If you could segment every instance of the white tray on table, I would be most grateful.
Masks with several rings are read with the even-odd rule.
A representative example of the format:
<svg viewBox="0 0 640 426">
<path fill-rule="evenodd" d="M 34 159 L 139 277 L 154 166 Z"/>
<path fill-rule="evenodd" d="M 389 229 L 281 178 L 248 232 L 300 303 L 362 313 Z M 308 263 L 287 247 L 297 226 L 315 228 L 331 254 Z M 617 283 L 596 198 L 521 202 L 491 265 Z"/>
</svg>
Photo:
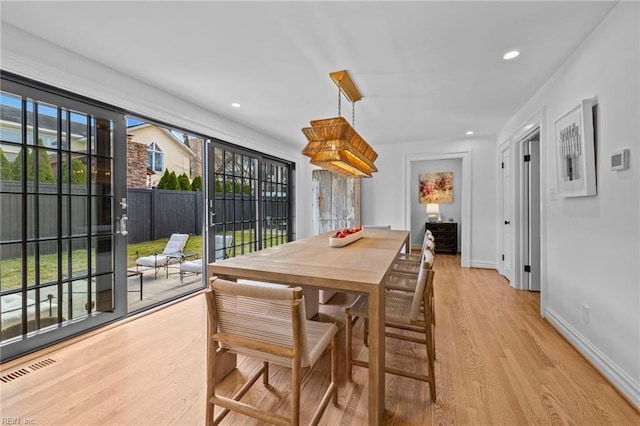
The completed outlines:
<svg viewBox="0 0 640 426">
<path fill-rule="evenodd" d="M 363 231 L 359 231 L 348 235 L 343 238 L 340 238 L 331 236 L 329 239 L 329 243 L 331 247 L 342 247 L 347 245 L 362 238 Z"/>
</svg>

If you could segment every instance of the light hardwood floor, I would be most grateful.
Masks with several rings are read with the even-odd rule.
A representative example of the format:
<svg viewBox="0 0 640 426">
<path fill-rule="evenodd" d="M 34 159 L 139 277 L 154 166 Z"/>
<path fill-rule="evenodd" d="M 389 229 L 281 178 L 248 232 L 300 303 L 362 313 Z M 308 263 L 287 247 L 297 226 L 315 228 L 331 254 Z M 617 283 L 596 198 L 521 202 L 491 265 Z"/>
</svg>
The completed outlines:
<svg viewBox="0 0 640 426">
<path fill-rule="evenodd" d="M 505 425 L 552 424 L 599 425 L 639 425 L 640 415 L 616 390 L 539 316 L 539 294 L 513 290 L 495 271 L 459 268 L 459 256 L 438 255 L 435 264 L 436 332 L 436 363 L 437 403 L 430 403 L 427 383 L 386 375 L 385 423 L 391 425 L 458 424 Z M 204 423 L 206 313 L 203 296 L 197 296 L 69 345 L 30 358 L 23 363 L 13 362 L 2 366 L 2 377 L 21 370 L 30 372 L 0 385 L 1 418 L 20 418 L 23 424 L 50 425 L 200 425 Z M 339 407 L 329 406 L 321 421 L 322 425 L 366 425 L 367 371 L 355 367 L 353 383 L 346 381 L 342 362 L 339 380 Z M 284 414 L 288 409 L 288 370 L 272 367 L 271 388 L 265 389 L 258 381 L 245 400 Z M 326 356 L 316 367 L 302 389 L 302 421 L 308 421 L 321 391 L 327 383 L 329 360 Z M 424 347 L 388 339 L 387 364 L 397 366 L 408 364 L 420 369 L 425 356 Z M 341 329 L 341 355 L 344 351 L 344 305 L 352 301 L 354 296 L 339 294 L 321 308 L 318 320 L 338 322 Z M 258 363 L 241 358 L 238 369 L 218 389 L 229 393 Z M 362 342 L 362 321 L 353 330 L 357 340 L 354 352 L 364 359 L 367 354 Z M 258 424 L 231 413 L 223 424 Z"/>
</svg>

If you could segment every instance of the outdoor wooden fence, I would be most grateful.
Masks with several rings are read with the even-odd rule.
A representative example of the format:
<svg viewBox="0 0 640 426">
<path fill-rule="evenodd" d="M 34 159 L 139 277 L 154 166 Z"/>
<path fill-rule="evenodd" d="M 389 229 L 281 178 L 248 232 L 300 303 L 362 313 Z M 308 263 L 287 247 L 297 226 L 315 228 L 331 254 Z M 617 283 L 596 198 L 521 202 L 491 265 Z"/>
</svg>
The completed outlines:
<svg viewBox="0 0 640 426">
<path fill-rule="evenodd" d="M 72 188 L 69 194 L 58 195 L 55 184 L 40 184 L 39 195 L 27 195 L 26 211 L 23 211 L 23 196 L 19 182 L 2 182 L 3 196 L 0 205 L 0 239 L 3 243 L 0 250 L 3 259 L 21 257 L 22 223 L 26 220 L 27 239 L 40 239 L 38 253 L 43 254 L 57 251 L 58 224 L 60 218 L 62 236 L 78 241 L 79 248 L 84 247 L 83 236 L 90 234 L 87 229 L 88 223 L 94 230 L 106 225 L 111 230 L 111 223 L 90 223 L 86 215 L 88 198 L 84 188 Z M 199 191 L 182 191 L 151 189 L 127 189 L 128 243 L 133 243 L 168 238 L 174 233 L 202 234 L 205 196 Z M 246 194 L 233 194 L 225 193 L 214 199 L 215 233 L 252 229 L 256 226 L 257 208 L 258 204 L 256 198 Z M 265 196 L 262 211 L 264 226 L 269 228 L 284 225 L 288 213 L 288 204 L 284 198 Z M 35 248 L 32 244 L 27 244 L 27 255 L 32 255 Z M 62 217 L 59 218 L 58 199 L 62 200 Z M 42 241 L 43 237 L 52 241 Z M 73 249 L 76 241 L 71 241 Z"/>
</svg>

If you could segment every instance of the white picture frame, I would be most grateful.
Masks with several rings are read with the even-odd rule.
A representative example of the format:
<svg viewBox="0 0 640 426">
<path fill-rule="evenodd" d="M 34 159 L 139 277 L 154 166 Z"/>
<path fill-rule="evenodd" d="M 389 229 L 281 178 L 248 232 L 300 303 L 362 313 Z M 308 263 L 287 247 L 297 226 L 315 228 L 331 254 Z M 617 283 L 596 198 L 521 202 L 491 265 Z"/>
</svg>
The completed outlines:
<svg viewBox="0 0 640 426">
<path fill-rule="evenodd" d="M 557 159 L 558 193 L 564 197 L 597 196 L 596 179 L 594 133 L 592 108 L 593 104 L 591 99 L 587 99 L 556 120 L 554 125 Z"/>
</svg>

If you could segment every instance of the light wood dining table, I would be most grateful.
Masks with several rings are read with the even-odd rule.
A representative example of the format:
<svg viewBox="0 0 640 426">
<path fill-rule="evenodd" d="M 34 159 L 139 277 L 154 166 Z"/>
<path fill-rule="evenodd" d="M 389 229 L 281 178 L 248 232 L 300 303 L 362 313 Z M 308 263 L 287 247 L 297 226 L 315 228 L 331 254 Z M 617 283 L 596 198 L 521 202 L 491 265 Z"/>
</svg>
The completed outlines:
<svg viewBox="0 0 640 426">
<path fill-rule="evenodd" d="M 370 425 L 383 425 L 385 393 L 385 329 L 384 290 L 383 279 L 393 264 L 394 260 L 404 247 L 409 250 L 409 232 L 404 230 L 362 229 L 362 238 L 344 247 L 330 247 L 329 238 L 332 233 L 326 233 L 208 264 L 208 277 L 216 276 L 227 279 L 243 279 L 335 290 L 348 293 L 367 294 L 369 302 L 369 401 L 368 412 Z M 216 378 L 223 377 L 235 367 L 235 357 L 223 361 L 217 358 L 223 365 L 216 366 Z"/>
</svg>

